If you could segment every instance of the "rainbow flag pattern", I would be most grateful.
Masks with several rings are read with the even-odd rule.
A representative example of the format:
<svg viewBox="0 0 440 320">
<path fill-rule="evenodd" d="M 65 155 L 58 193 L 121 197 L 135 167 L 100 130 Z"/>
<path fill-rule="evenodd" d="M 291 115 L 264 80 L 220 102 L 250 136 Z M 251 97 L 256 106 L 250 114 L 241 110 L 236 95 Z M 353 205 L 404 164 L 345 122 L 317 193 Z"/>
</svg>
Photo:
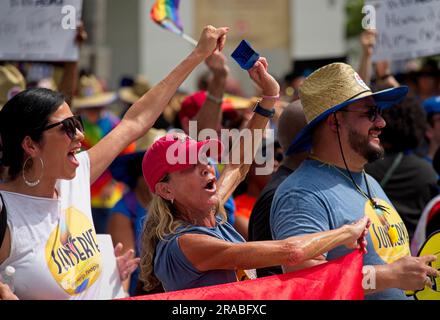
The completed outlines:
<svg viewBox="0 0 440 320">
<path fill-rule="evenodd" d="M 150 13 L 151 19 L 162 27 L 177 34 L 181 35 L 183 32 L 183 27 L 180 19 L 178 10 L 179 6 L 180 0 L 157 0 L 153 6 Z"/>
</svg>

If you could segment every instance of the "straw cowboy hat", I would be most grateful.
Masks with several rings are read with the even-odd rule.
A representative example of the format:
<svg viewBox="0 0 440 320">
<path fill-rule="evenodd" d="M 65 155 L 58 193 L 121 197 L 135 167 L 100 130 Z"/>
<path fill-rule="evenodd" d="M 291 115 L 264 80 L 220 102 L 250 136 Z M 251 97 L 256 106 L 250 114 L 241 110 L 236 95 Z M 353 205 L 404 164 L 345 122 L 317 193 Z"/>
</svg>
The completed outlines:
<svg viewBox="0 0 440 320">
<path fill-rule="evenodd" d="M 406 95 L 408 91 L 408 87 L 404 86 L 388 89 L 373 93 L 352 67 L 344 63 L 334 63 L 323 67 L 314 72 L 307 78 L 299 89 L 299 93 L 307 123 L 306 127 L 300 131 L 291 144 L 286 154 L 288 155 L 305 151 L 311 149 L 311 144 L 312 132 L 316 125 L 333 113 L 353 103 L 365 98 L 370 97 L 374 98 L 376 104 L 380 109 L 385 109 L 399 103 Z"/>
<path fill-rule="evenodd" d="M 128 87 L 124 87 L 119 90 L 119 97 L 122 101 L 127 103 L 132 104 L 134 103 L 148 91 L 151 89 L 151 85 L 145 77 L 141 75 L 140 75 L 138 76 L 137 76 L 133 84 L 133 86 Z"/>
<path fill-rule="evenodd" d="M 116 92 L 106 92 L 101 82 L 93 75 L 84 75 L 80 77 L 79 83 L 78 94 L 73 98 L 72 107 L 75 109 L 89 108 L 106 106 L 116 101 L 117 97 Z"/>
<path fill-rule="evenodd" d="M 139 151 L 144 151 L 150 147 L 155 141 L 164 136 L 167 134 L 167 131 L 163 129 L 150 128 L 150 130 L 143 136 L 136 141 L 136 150 Z"/>
<path fill-rule="evenodd" d="M 0 110 L 6 103 L 10 99 L 21 91 L 25 90 L 26 86 L 26 82 L 23 76 L 19 70 L 12 65 L 8 64 L 0 67 Z"/>
</svg>

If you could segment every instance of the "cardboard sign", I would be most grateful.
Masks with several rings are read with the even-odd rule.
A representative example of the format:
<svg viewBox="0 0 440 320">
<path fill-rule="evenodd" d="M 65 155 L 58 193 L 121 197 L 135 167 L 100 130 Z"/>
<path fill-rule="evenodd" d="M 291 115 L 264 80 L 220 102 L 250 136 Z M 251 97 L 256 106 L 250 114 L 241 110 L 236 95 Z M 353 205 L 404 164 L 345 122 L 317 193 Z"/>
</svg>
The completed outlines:
<svg viewBox="0 0 440 320">
<path fill-rule="evenodd" d="M 13 61 L 17 60 L 28 61 L 73 61 L 78 60 L 79 52 L 78 47 L 75 43 L 76 33 L 76 27 L 81 19 L 82 0 L 2 0 L 0 3 L 0 60 L 6 60 Z"/>
<path fill-rule="evenodd" d="M 440 1 L 436 1 L 428 0 L 424 1 L 408 0 L 404 1 L 396 0 L 382 0 L 369 3 L 375 5 L 376 11 L 376 21 L 378 34 L 373 61 L 388 60 L 401 60 L 433 55 L 440 53 Z"/>
</svg>

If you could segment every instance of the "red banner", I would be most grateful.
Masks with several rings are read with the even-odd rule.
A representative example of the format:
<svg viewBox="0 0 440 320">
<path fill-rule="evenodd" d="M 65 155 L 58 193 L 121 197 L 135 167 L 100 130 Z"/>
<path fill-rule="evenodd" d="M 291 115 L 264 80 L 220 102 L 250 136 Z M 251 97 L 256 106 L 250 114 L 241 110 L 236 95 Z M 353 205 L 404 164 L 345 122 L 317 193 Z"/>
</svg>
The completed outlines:
<svg viewBox="0 0 440 320">
<path fill-rule="evenodd" d="M 343 257 L 315 267 L 299 271 L 281 275 L 219 285 L 143 296 L 128 298 L 130 300 L 364 300 L 364 293 L 362 287 L 362 275 L 363 255 L 360 251 L 356 251 Z"/>
</svg>

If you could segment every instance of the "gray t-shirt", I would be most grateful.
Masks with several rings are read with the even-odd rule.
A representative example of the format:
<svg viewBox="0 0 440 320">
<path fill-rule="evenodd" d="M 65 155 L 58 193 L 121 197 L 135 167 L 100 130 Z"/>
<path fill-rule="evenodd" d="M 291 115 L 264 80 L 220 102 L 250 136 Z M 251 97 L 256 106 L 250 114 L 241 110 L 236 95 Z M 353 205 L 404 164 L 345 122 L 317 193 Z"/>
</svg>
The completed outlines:
<svg viewBox="0 0 440 320">
<path fill-rule="evenodd" d="M 235 243 L 244 242 L 243 237 L 227 222 L 220 224 L 221 218 L 217 215 L 217 226 L 213 228 L 195 226 L 181 227 L 177 229 L 176 233 L 167 237 L 166 240 L 161 240 L 156 247 L 156 253 L 154 263 L 154 269 L 156 277 L 161 281 L 165 291 L 173 291 L 193 288 L 233 282 L 237 281 L 237 275 L 235 270 L 214 270 L 203 272 L 198 271 L 187 259 L 181 250 L 178 243 L 178 239 L 181 235 L 189 233 L 202 234 L 214 237 L 223 240 Z"/>
<path fill-rule="evenodd" d="M 281 184 L 277 190 L 272 204 L 270 221 L 272 234 L 274 239 L 283 239 L 294 236 L 319 232 L 335 229 L 358 220 L 366 215 L 373 221 L 367 238 L 368 244 L 368 252 L 364 257 L 364 265 L 381 265 L 393 262 L 410 254 L 408 233 L 403 222 L 380 186 L 371 176 L 366 175 L 372 196 L 377 203 L 385 207 L 386 211 L 373 208 L 369 200 L 356 189 L 346 170 L 325 164 L 315 160 L 305 160 L 302 165 Z M 407 299 L 403 291 L 398 289 L 391 289 L 369 295 L 365 299 Z M 327 260 L 332 260 L 351 252 L 345 247 L 339 246 L 327 254 Z M 353 178 L 359 187 L 367 194 L 367 187 L 362 173 L 352 173 Z"/>
</svg>

